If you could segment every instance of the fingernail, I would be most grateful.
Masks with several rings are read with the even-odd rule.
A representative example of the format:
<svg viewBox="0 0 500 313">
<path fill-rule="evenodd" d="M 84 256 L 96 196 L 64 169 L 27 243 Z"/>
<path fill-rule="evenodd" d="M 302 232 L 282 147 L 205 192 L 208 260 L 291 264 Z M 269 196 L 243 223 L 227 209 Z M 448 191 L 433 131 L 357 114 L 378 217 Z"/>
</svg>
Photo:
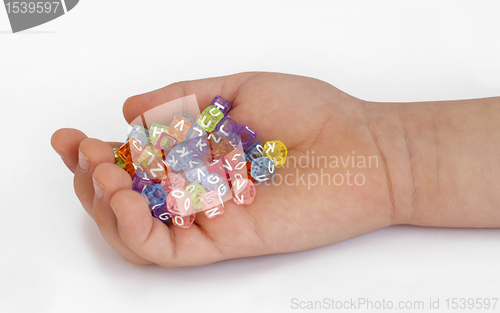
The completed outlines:
<svg viewBox="0 0 500 313">
<path fill-rule="evenodd" d="M 99 198 L 101 198 L 102 197 L 104 193 L 104 189 L 103 186 L 94 179 L 93 180 L 94 192 L 96 197 Z"/>
<path fill-rule="evenodd" d="M 79 153 L 79 164 L 80 168 L 84 171 L 87 171 L 89 169 L 90 165 L 90 163 L 88 159 L 80 152 Z"/>
<path fill-rule="evenodd" d="M 116 210 L 110 201 L 110 205 L 115 215 L 117 215 L 117 214 Z"/>
</svg>

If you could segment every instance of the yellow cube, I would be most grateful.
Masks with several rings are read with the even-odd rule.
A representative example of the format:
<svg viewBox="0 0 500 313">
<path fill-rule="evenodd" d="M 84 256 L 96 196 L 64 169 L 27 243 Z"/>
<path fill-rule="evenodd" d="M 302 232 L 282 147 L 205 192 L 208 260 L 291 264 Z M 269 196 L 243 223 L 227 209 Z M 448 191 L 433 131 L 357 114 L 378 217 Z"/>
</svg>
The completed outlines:
<svg viewBox="0 0 500 313">
<path fill-rule="evenodd" d="M 266 156 L 272 160 L 276 166 L 281 166 L 285 164 L 287 155 L 287 149 L 285 145 L 280 141 L 278 140 L 274 140 L 276 141 L 269 141 L 265 143 L 263 150 L 263 156 Z"/>
</svg>

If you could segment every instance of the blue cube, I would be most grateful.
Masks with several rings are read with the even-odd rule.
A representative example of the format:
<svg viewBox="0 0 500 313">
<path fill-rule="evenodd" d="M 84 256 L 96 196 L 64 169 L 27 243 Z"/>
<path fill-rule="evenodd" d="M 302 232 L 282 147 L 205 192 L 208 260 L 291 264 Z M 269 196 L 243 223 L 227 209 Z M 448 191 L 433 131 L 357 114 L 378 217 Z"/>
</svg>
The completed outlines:
<svg viewBox="0 0 500 313">
<path fill-rule="evenodd" d="M 158 206 L 159 205 L 166 203 L 166 198 L 167 196 L 161 184 L 155 184 L 145 188 L 142 192 L 142 195 L 144 195 L 148 201 L 149 207 L 151 210 Z"/>
<path fill-rule="evenodd" d="M 259 142 L 257 141 L 246 150 L 245 151 L 245 160 L 251 162 L 255 159 L 259 158 L 263 156 L 262 154 L 263 150 L 263 145 Z"/>
<path fill-rule="evenodd" d="M 256 180 L 260 182 L 263 182 L 272 179 L 275 169 L 275 165 L 273 161 L 267 157 L 261 157 L 253 160 L 251 164 L 251 176 Z"/>
<path fill-rule="evenodd" d="M 188 163 L 184 166 L 183 170 L 187 179 L 193 183 L 199 184 L 200 183 L 209 175 L 209 173 L 205 165 L 201 160 L 194 158 L 192 160 L 188 161 Z"/>
</svg>

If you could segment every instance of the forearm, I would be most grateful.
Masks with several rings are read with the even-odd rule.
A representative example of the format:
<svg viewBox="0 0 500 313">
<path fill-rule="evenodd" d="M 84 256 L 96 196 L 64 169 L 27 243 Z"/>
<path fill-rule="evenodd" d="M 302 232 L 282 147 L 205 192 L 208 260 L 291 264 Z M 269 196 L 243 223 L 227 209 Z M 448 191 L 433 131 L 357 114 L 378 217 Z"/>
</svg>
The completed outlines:
<svg viewBox="0 0 500 313">
<path fill-rule="evenodd" d="M 500 227 L 500 97 L 492 98 L 457 101 L 414 103 L 370 103 L 365 105 L 372 124 L 372 131 L 375 137 L 379 138 L 379 150 L 384 153 L 394 208 L 394 223 L 398 223 L 442 227 Z"/>
</svg>

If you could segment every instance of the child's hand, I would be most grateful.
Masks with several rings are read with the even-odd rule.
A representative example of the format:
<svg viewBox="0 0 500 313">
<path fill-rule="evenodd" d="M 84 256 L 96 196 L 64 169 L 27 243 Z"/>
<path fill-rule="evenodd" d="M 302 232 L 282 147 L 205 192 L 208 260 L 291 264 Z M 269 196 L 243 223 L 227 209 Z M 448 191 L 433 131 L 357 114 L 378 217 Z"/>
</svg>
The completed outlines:
<svg viewBox="0 0 500 313">
<path fill-rule="evenodd" d="M 255 201 L 250 206 L 237 206 L 231 201 L 225 202 L 225 213 L 209 221 L 203 213 L 198 213 L 194 224 L 188 229 L 168 227 L 151 215 L 145 198 L 131 189 L 131 179 L 125 171 L 114 164 L 113 147 L 121 145 L 88 138 L 76 129 L 60 129 L 52 136 L 52 144 L 74 175 L 75 191 L 86 211 L 94 218 L 105 240 L 128 261 L 135 264 L 156 263 L 163 266 L 188 266 L 204 264 L 226 259 L 303 250 L 326 245 L 393 224 L 403 222 L 393 203 L 399 199 L 392 190 L 390 176 L 385 166 L 386 156 L 378 147 L 384 139 L 378 136 L 385 130 L 375 129 L 366 110 L 367 103 L 352 97 L 324 82 L 310 78 L 272 73 L 243 73 L 230 76 L 177 83 L 149 93 L 132 97 L 125 102 L 123 112 L 128 123 L 147 110 L 164 103 L 194 93 L 203 111 L 215 95 L 220 95 L 234 104 L 228 114 L 240 124 L 248 125 L 256 130 L 261 143 L 271 140 L 281 140 L 289 148 L 287 164 L 275 172 L 283 178 L 281 184 L 258 185 Z M 292 159 L 309 155 L 308 167 L 297 165 Z M 363 156 L 367 166 L 371 156 L 371 168 L 359 168 Z M 338 157 L 338 168 L 333 168 L 331 155 Z M 401 164 L 406 164 L 405 156 L 399 156 Z M 391 162 L 399 162 L 395 157 L 391 157 Z M 318 183 L 308 188 L 308 179 L 311 184 Z"/>
</svg>

